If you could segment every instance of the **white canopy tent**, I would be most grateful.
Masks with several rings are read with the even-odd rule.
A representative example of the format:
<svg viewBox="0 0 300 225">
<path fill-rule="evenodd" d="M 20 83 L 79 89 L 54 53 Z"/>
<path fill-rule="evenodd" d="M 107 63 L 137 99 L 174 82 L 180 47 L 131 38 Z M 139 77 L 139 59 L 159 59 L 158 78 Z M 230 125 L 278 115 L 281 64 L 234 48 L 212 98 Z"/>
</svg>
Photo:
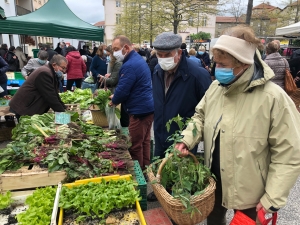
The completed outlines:
<svg viewBox="0 0 300 225">
<path fill-rule="evenodd" d="M 300 36 L 300 22 L 297 22 L 297 23 L 287 26 L 279 28 L 276 28 L 275 35 L 278 36 L 276 35 L 292 36 Z"/>
</svg>

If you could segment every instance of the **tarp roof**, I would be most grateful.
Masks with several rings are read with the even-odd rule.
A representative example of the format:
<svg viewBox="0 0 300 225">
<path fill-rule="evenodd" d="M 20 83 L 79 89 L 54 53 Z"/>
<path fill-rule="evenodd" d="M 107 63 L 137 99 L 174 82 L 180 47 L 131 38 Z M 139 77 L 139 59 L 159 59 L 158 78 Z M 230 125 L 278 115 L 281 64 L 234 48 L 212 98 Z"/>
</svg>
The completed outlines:
<svg viewBox="0 0 300 225">
<path fill-rule="evenodd" d="M 275 34 L 276 35 L 294 36 L 300 36 L 300 22 L 287 26 L 279 28 L 276 29 Z"/>
<path fill-rule="evenodd" d="M 1 33 L 8 34 L 17 34 L 37 36 L 55 37 L 62 38 L 81 39 L 86 40 L 103 41 L 103 29 L 92 25 L 82 20 L 75 15 L 69 8 L 63 0 L 49 0 L 46 4 L 37 10 L 31 13 L 21 16 L 7 17 L 7 20 L 0 20 L 0 27 Z"/>
</svg>

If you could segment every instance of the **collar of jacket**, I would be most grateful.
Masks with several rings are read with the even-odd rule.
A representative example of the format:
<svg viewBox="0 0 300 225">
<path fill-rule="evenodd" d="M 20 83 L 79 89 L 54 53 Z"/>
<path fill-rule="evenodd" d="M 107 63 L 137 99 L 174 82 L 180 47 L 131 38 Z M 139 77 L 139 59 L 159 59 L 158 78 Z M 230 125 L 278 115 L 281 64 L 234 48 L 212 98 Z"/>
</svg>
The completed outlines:
<svg viewBox="0 0 300 225">
<path fill-rule="evenodd" d="M 49 62 L 46 66 L 48 66 L 49 67 L 51 71 L 53 76 L 56 77 L 56 73 L 53 67 Z"/>
<path fill-rule="evenodd" d="M 130 58 L 132 55 L 137 54 L 139 53 L 137 53 L 133 50 L 131 50 L 125 57 L 123 61 L 123 64 L 127 62 Z"/>
<path fill-rule="evenodd" d="M 188 79 L 189 75 L 189 70 L 187 62 L 187 58 L 182 53 L 178 68 L 177 69 L 175 73 L 175 75 L 174 79 L 178 78 L 180 75 L 184 81 Z M 163 77 L 164 73 L 165 73 L 160 66 L 158 66 L 157 71 L 154 72 L 154 74 L 159 75 L 157 76 Z"/>
<path fill-rule="evenodd" d="M 226 89 L 225 94 L 235 94 L 243 92 L 251 92 L 253 91 L 255 87 L 263 85 L 272 78 L 274 77 L 274 73 L 272 69 L 268 66 L 265 63 L 261 58 L 259 51 L 257 50 L 255 55 L 254 58 L 254 64 L 251 65 L 243 74 L 237 81 L 232 84 L 227 86 L 220 84 L 222 86 Z"/>
</svg>

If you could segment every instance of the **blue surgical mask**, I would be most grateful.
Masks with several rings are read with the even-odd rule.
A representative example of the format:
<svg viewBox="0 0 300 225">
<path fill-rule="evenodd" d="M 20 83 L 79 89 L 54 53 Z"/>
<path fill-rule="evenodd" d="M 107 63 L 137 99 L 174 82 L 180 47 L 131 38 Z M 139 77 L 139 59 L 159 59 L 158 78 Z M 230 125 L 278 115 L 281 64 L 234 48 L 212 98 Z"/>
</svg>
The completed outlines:
<svg viewBox="0 0 300 225">
<path fill-rule="evenodd" d="M 232 82 L 235 78 L 236 77 L 233 73 L 233 68 L 215 68 L 215 76 L 218 81 L 222 84 L 228 84 Z"/>
<path fill-rule="evenodd" d="M 56 73 L 56 74 L 58 78 L 61 78 L 63 76 L 63 72 L 59 70 L 54 72 Z"/>
<path fill-rule="evenodd" d="M 110 56 L 106 56 L 107 63 L 109 63 L 111 61 Z"/>
<path fill-rule="evenodd" d="M 105 54 L 107 54 L 107 51 L 105 50 L 102 52 Z"/>
<path fill-rule="evenodd" d="M 199 56 L 200 55 L 203 55 L 205 53 L 201 51 L 198 51 Z"/>
<path fill-rule="evenodd" d="M 42 65 L 44 65 L 47 61 L 48 60 L 44 60 L 38 59 L 38 62 Z"/>
</svg>

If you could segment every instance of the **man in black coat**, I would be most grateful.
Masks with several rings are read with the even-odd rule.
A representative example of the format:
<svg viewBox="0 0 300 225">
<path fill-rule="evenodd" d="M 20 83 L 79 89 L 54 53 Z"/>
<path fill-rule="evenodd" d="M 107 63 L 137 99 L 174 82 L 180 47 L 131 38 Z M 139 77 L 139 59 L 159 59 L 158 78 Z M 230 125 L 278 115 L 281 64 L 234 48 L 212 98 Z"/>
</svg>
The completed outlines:
<svg viewBox="0 0 300 225">
<path fill-rule="evenodd" d="M 9 104 L 11 112 L 15 113 L 18 119 L 21 115 L 27 115 L 31 116 L 35 114 L 42 114 L 47 112 L 51 108 L 56 112 L 64 112 L 66 108 L 64 104 L 61 100 L 58 93 L 58 82 L 57 77 L 62 75 L 62 73 L 66 70 L 67 66 L 67 62 L 66 58 L 58 54 L 53 56 L 52 60 L 48 64 L 38 68 L 28 77 L 26 81 L 18 90 L 14 96 L 11 100 Z"/>
</svg>

